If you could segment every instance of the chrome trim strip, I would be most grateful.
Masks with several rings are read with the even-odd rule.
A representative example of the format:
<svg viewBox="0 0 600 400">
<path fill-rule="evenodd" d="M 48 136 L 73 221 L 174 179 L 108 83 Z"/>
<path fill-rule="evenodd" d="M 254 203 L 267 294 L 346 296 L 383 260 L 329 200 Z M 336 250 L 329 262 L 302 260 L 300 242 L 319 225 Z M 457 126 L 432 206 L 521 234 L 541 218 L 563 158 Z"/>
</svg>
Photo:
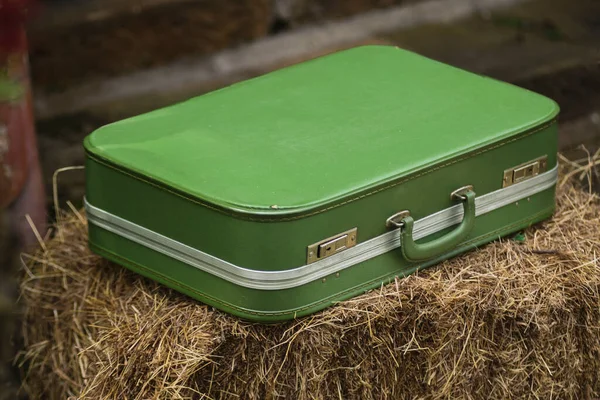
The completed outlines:
<svg viewBox="0 0 600 400">
<path fill-rule="evenodd" d="M 230 263 L 162 235 L 93 206 L 84 199 L 88 221 L 97 226 L 180 261 L 243 287 L 265 290 L 277 290 L 295 287 L 314 281 L 400 247 L 400 239 L 399 230 L 394 230 L 359 244 L 347 250 L 317 262 L 286 270 L 276 271 L 266 271 L 247 269 Z M 545 190 L 556 184 L 558 176 L 558 166 L 551 170 L 528 180 L 487 194 L 476 198 L 476 215 L 478 216 L 510 204 Z M 463 215 L 462 205 L 458 204 L 416 221 L 414 227 L 414 236 L 417 240 L 461 222 Z"/>
</svg>

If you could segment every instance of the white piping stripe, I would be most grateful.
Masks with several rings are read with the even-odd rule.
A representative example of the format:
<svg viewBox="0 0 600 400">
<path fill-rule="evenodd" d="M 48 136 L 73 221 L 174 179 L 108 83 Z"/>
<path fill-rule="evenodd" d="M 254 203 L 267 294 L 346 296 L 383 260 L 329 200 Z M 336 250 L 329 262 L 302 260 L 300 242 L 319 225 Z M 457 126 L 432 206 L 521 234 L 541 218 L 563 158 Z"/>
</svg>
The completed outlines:
<svg viewBox="0 0 600 400">
<path fill-rule="evenodd" d="M 244 287 L 265 290 L 276 290 L 296 287 L 329 275 L 400 247 L 400 239 L 399 230 L 390 231 L 323 260 L 291 269 L 278 271 L 266 271 L 247 269 L 230 263 L 162 235 L 93 206 L 85 200 L 85 206 L 89 222 L 99 227 L 204 271 Z M 528 180 L 475 198 L 476 217 L 533 195 L 550 188 L 557 183 L 558 167 Z M 416 221 L 413 230 L 415 241 L 461 222 L 463 215 L 463 207 L 459 204 L 433 214 Z"/>
</svg>

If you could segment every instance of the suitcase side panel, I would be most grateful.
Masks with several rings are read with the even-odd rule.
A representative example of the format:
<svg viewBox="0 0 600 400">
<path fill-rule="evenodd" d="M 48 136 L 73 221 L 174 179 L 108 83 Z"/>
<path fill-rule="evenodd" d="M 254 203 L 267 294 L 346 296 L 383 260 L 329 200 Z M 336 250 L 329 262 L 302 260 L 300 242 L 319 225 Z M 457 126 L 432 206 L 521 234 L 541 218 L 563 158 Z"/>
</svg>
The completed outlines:
<svg viewBox="0 0 600 400">
<path fill-rule="evenodd" d="M 389 216 L 403 209 L 408 209 L 416 220 L 453 205 L 449 195 L 454 190 L 467 184 L 473 185 L 478 196 L 502 188 L 503 170 L 543 155 L 548 155 L 548 170 L 556 166 L 557 128 L 555 123 L 533 133 L 484 149 L 468 158 L 431 170 L 380 191 L 345 204 L 337 205 L 326 211 L 320 211 L 311 216 L 297 219 L 293 216 L 272 221 L 242 219 L 192 201 L 174 192 L 170 192 L 105 164 L 93 157 L 86 159 L 86 199 L 95 206 L 180 242 L 231 263 L 245 268 L 266 271 L 277 271 L 296 268 L 306 263 L 306 250 L 308 245 L 353 228 L 358 228 L 358 241 L 363 242 L 387 232 L 385 221 Z M 106 245 L 99 241 L 97 245 L 110 249 L 112 244 Z"/>
<path fill-rule="evenodd" d="M 524 228 L 551 216 L 554 210 L 554 187 L 535 195 L 518 205 L 512 204 L 477 218 L 479 223 L 466 241 L 454 250 L 438 258 L 421 263 L 407 263 L 403 258 L 399 249 L 384 254 L 317 281 L 295 288 L 273 291 L 266 291 L 241 287 L 197 269 L 90 224 L 90 246 L 93 251 L 134 271 L 205 303 L 248 320 L 263 322 L 276 322 L 306 315 L 390 282 L 397 276 L 404 277 L 416 271 L 436 264 L 444 260 Z M 447 230 L 434 235 L 441 237 Z"/>
</svg>

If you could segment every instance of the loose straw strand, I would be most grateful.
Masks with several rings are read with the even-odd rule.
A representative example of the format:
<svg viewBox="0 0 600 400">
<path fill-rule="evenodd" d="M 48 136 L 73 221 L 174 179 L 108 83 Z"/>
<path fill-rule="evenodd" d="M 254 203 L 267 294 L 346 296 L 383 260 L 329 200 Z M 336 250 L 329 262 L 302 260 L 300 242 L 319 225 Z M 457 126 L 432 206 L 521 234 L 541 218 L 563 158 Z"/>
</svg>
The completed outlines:
<svg viewBox="0 0 600 400">
<path fill-rule="evenodd" d="M 60 214 L 58 196 L 58 175 L 63 172 L 75 170 L 81 170 L 85 168 L 84 166 L 70 166 L 66 167 L 60 168 L 54 172 L 52 180 L 53 190 L 53 199 L 55 214 L 56 221 L 59 222 L 60 220 Z M 62 233 L 59 229 L 58 235 L 59 234 L 62 240 Z"/>
</svg>

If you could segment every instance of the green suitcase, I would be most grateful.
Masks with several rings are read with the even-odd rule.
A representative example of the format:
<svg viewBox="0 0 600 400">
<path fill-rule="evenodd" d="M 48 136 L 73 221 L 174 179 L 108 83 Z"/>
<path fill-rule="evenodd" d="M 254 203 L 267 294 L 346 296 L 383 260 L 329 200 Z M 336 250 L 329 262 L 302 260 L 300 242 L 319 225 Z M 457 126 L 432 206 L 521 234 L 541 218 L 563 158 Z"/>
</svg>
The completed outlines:
<svg viewBox="0 0 600 400">
<path fill-rule="evenodd" d="M 307 315 L 372 289 L 550 217 L 554 212 L 557 174 L 557 103 L 540 95 L 485 77 L 479 76 L 394 47 L 365 45 L 296 65 L 164 108 L 102 127 L 86 137 L 86 212 L 89 223 L 89 245 L 95 253 L 218 309 L 249 320 L 271 322 Z"/>
</svg>

